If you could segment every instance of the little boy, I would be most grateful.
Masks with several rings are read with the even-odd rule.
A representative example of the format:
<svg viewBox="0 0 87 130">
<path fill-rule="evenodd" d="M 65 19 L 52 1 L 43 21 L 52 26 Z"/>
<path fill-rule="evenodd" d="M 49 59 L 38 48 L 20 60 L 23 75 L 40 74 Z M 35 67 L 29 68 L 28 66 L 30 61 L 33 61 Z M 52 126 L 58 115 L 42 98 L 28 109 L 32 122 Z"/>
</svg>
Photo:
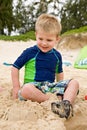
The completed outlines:
<svg viewBox="0 0 87 130">
<path fill-rule="evenodd" d="M 40 103 L 49 99 L 51 97 L 46 93 L 49 92 L 54 93 L 58 96 L 62 96 L 62 99 L 61 104 L 62 102 L 65 106 L 68 102 L 68 106 L 73 103 L 76 97 L 79 87 L 79 85 L 77 81 L 72 79 L 67 80 L 63 80 L 64 78 L 63 70 L 62 65 L 62 57 L 59 51 L 57 51 L 54 47 L 58 42 L 60 38 L 59 37 L 61 30 L 61 25 L 57 18 L 55 16 L 48 14 L 43 14 L 39 16 L 36 22 L 35 27 L 36 42 L 37 42 L 35 46 L 28 48 L 25 50 L 23 52 L 17 59 L 14 63 L 13 65 L 11 75 L 12 73 L 13 91 L 13 97 L 14 99 L 18 98 L 21 100 L 29 100 L 36 101 Z M 22 87 L 20 86 L 19 77 L 19 71 L 24 65 L 25 67 L 24 83 Z M 52 107 L 54 107 L 53 105 L 59 106 L 58 105 L 58 103 L 52 103 Z M 59 112 L 55 110 L 52 110 L 56 113 L 59 114 Z M 70 113 L 70 110 L 68 110 L 69 112 L 67 113 Z M 56 78 L 56 83 L 55 80 L 55 76 Z M 65 116 L 66 115 L 62 116 L 65 117 Z"/>
</svg>

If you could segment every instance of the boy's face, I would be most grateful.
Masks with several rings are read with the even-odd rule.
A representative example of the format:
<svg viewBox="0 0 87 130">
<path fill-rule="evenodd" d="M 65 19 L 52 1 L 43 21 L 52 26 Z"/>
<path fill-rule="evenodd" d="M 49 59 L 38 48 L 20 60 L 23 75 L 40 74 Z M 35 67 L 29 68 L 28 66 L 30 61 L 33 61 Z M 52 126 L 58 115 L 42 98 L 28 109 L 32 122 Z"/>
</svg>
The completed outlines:
<svg viewBox="0 0 87 130">
<path fill-rule="evenodd" d="M 46 53 L 47 52 L 51 50 L 56 44 L 57 42 L 58 44 L 58 40 L 59 40 L 57 36 L 54 34 L 47 33 L 43 31 L 37 31 L 36 34 L 37 45 L 41 51 Z"/>
</svg>

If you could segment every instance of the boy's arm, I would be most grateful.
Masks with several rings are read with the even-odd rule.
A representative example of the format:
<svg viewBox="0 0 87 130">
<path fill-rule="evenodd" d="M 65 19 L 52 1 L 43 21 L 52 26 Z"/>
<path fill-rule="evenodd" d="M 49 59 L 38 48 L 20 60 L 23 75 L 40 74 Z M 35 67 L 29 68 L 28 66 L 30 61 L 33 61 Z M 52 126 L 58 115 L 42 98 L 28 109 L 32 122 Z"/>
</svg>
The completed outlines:
<svg viewBox="0 0 87 130">
<path fill-rule="evenodd" d="M 64 73 L 63 72 L 61 73 L 56 74 L 56 82 L 57 82 L 64 79 Z"/>
<path fill-rule="evenodd" d="M 13 67 L 12 66 L 11 73 L 12 80 L 13 88 L 13 97 L 14 99 L 18 98 L 18 91 L 20 88 L 19 75 L 19 70 L 17 68 Z"/>
</svg>

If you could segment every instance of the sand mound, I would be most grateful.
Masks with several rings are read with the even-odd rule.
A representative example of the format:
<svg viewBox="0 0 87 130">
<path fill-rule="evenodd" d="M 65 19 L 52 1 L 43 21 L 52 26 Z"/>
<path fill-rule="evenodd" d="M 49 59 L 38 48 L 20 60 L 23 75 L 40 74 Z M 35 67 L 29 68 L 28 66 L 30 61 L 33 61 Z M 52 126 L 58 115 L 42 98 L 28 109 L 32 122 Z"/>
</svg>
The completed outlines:
<svg viewBox="0 0 87 130">
<path fill-rule="evenodd" d="M 65 49 L 69 49 L 67 50 L 72 49 L 76 49 L 81 48 L 86 45 L 87 45 L 87 33 L 82 33 L 78 34 L 74 34 L 66 36 L 63 36 L 60 41 L 60 44 L 56 46 L 63 49 L 64 48 Z"/>
</svg>

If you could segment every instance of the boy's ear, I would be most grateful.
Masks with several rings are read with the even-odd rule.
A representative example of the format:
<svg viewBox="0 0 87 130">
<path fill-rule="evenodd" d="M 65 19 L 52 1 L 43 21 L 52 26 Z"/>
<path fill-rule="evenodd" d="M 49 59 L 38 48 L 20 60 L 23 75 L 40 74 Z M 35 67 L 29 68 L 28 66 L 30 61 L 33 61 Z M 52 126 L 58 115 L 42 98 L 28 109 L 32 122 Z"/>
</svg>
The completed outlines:
<svg viewBox="0 0 87 130">
<path fill-rule="evenodd" d="M 57 38 L 58 43 L 61 39 L 61 37 L 59 35 Z"/>
</svg>

